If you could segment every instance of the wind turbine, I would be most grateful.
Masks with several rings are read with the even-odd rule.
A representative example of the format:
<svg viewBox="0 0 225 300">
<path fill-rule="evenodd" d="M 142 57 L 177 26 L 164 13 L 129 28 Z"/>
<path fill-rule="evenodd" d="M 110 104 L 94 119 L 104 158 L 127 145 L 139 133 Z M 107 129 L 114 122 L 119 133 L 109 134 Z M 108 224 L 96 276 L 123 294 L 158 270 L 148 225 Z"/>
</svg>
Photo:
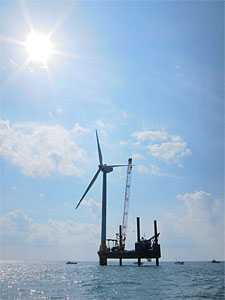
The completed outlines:
<svg viewBox="0 0 225 300">
<path fill-rule="evenodd" d="M 99 161 L 98 170 L 89 184 L 83 195 L 77 205 L 76 208 L 77 209 L 88 192 L 96 180 L 98 176 L 101 171 L 103 172 L 103 176 L 102 197 L 102 214 L 101 235 L 101 240 L 100 251 L 105 251 L 106 249 L 106 212 L 107 192 L 107 173 L 108 173 L 112 172 L 114 167 L 128 166 L 126 165 L 111 165 L 103 164 L 103 160 L 100 146 L 98 136 L 97 129 L 96 131 L 97 147 L 98 151 Z"/>
</svg>

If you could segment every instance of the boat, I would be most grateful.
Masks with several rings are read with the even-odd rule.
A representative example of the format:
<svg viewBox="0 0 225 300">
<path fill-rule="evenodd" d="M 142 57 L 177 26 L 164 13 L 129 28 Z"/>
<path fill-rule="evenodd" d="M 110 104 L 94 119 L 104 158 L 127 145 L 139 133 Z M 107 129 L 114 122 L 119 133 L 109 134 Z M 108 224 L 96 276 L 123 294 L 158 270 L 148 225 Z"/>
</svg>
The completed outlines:
<svg viewBox="0 0 225 300">
<path fill-rule="evenodd" d="M 183 265 L 184 263 L 184 261 L 176 261 L 175 264 Z"/>
<path fill-rule="evenodd" d="M 77 264 L 77 262 L 71 261 L 67 261 L 66 264 Z"/>
<path fill-rule="evenodd" d="M 210 262 L 215 263 L 219 263 L 221 262 L 214 259 Z"/>
</svg>

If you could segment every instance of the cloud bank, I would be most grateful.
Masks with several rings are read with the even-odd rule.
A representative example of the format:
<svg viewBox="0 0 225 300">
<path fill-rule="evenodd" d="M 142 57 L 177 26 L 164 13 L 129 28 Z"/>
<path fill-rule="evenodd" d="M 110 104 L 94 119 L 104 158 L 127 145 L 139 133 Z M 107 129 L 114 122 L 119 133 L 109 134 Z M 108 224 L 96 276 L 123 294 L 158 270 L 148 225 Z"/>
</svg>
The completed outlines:
<svg viewBox="0 0 225 300">
<path fill-rule="evenodd" d="M 0 130 L 1 138 L 0 153 L 4 159 L 9 160 L 20 168 L 22 173 L 27 176 L 38 177 L 47 177 L 56 172 L 63 175 L 80 177 L 83 175 L 83 171 L 79 166 L 79 162 L 85 160 L 85 150 L 78 147 L 75 143 L 73 139 L 74 136 L 79 135 L 87 131 L 87 130 L 76 124 L 72 130 L 67 130 L 60 126 L 54 126 L 40 125 L 33 123 L 26 123 L 10 124 L 10 121 L 0 120 Z"/>
<path fill-rule="evenodd" d="M 162 246 L 163 255 L 163 259 L 175 259 L 175 255 L 182 259 L 207 260 L 216 257 L 223 260 L 224 252 L 224 219 L 222 202 L 214 198 L 211 194 L 204 191 L 197 191 L 195 192 L 175 196 L 180 203 L 179 208 L 175 208 L 161 216 L 159 220 L 160 242 Z M 19 246 L 24 248 L 29 247 L 37 248 L 42 247 L 50 250 L 59 247 L 63 249 L 71 249 L 72 252 L 76 251 L 78 257 L 82 256 L 83 249 L 92 249 L 88 256 L 96 255 L 96 249 L 98 249 L 100 236 L 100 223 L 96 224 L 92 222 L 81 224 L 69 219 L 62 221 L 51 219 L 44 223 L 36 222 L 31 218 L 22 210 L 17 210 L 6 213 L 1 219 L 2 243 L 5 249 L 10 248 L 12 253 L 14 247 Z M 84 207 L 91 210 L 93 214 L 92 219 L 94 222 L 96 210 L 100 213 L 100 204 L 91 199 L 83 203 Z M 134 222 L 135 218 L 129 216 L 128 241 L 129 247 L 133 248 L 133 243 L 129 244 L 132 238 L 135 242 Z M 142 228 L 142 232 L 149 232 L 149 222 L 143 222 Z M 115 227 L 108 223 L 108 234 L 115 234 Z M 15 252 L 11 255 L 15 258 Z"/>
<path fill-rule="evenodd" d="M 209 254 L 221 257 L 223 256 L 224 242 L 224 231 L 225 233 L 224 223 L 223 206 L 221 202 L 210 194 L 204 191 L 197 191 L 193 193 L 187 193 L 183 195 L 177 195 L 176 198 L 181 201 L 182 209 L 184 211 L 179 211 L 175 210 L 167 213 L 163 227 L 167 236 L 173 236 L 176 241 L 180 240 L 180 244 L 185 245 L 185 240 L 193 249 L 196 248 L 202 249 L 199 254 L 202 253 L 202 260 L 204 256 Z"/>
<path fill-rule="evenodd" d="M 26 215 L 23 211 L 18 210 L 16 211 L 12 211 L 4 215 L 1 219 L 2 242 L 6 245 L 12 243 L 16 245 L 31 245 L 38 246 L 42 245 L 47 247 L 57 245 L 72 246 L 76 246 L 79 244 L 87 243 L 94 244 L 99 244 L 99 226 L 95 224 L 80 224 L 71 220 L 59 221 L 51 219 L 45 224 L 41 224 L 36 222 L 31 218 Z"/>
</svg>

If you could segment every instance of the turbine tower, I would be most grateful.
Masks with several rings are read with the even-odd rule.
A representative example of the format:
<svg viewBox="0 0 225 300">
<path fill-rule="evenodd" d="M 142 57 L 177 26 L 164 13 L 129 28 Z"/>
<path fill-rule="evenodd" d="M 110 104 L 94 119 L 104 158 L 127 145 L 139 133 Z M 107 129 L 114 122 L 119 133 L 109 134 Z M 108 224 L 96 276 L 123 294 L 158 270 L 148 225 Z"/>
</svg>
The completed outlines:
<svg viewBox="0 0 225 300">
<path fill-rule="evenodd" d="M 103 160 L 99 141 L 98 136 L 97 129 L 96 131 L 97 147 L 98 151 L 99 161 L 98 170 L 89 184 L 83 195 L 77 205 L 76 208 L 77 209 L 84 198 L 96 180 L 98 176 L 101 171 L 103 172 L 103 176 L 102 195 L 102 214 L 101 235 L 101 241 L 100 250 L 101 252 L 106 250 L 106 213 L 107 193 L 107 173 L 108 173 L 112 172 L 114 167 L 128 166 L 126 165 L 111 165 L 103 164 Z M 100 265 L 105 265 L 107 264 L 107 260 L 100 257 Z"/>
</svg>

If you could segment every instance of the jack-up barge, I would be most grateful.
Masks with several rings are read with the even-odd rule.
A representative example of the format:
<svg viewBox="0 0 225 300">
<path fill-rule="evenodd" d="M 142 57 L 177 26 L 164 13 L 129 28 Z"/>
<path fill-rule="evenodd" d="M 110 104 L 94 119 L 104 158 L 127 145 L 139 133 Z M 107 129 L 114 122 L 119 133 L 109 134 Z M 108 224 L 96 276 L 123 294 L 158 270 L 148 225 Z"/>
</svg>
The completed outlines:
<svg viewBox="0 0 225 300">
<path fill-rule="evenodd" d="M 107 239 L 108 243 L 113 242 L 113 248 L 108 247 L 103 251 L 98 251 L 100 265 L 107 265 L 107 259 L 119 259 L 120 266 L 122 266 L 122 259 L 137 259 L 138 266 L 142 265 L 141 259 L 146 259 L 150 261 L 152 259 L 156 259 L 156 266 L 159 266 L 159 259 L 161 256 L 160 244 L 158 242 L 159 233 L 157 233 L 157 222 L 158 221 L 154 220 L 154 235 L 149 239 L 140 238 L 140 219 L 141 218 L 137 217 L 137 241 L 135 244 L 135 250 L 127 250 L 123 249 L 122 239 L 120 238 L 119 245 L 117 245 L 118 241 L 115 239 Z M 121 237 L 121 224 L 120 226 L 120 237 Z"/>
</svg>

